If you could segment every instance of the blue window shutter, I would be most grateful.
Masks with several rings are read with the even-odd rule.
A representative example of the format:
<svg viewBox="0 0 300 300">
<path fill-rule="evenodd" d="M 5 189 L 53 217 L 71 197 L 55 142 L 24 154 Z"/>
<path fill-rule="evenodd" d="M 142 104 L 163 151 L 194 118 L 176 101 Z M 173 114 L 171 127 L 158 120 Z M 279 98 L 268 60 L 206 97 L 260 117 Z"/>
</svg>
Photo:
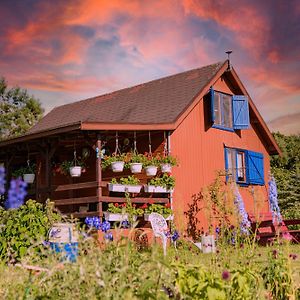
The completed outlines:
<svg viewBox="0 0 300 300">
<path fill-rule="evenodd" d="M 245 129 L 249 128 L 249 109 L 248 100 L 247 96 L 241 95 L 233 95 L 232 99 L 233 103 L 233 128 L 236 129 Z"/>
<path fill-rule="evenodd" d="M 210 90 L 210 94 L 211 108 L 211 120 L 213 124 L 215 121 L 214 105 L 214 90 L 211 86 Z"/>
<path fill-rule="evenodd" d="M 265 184 L 264 177 L 264 163 L 263 154 L 261 153 L 251 151 L 247 151 L 246 159 L 246 163 L 248 182 L 250 184 L 264 185 Z"/>
<path fill-rule="evenodd" d="M 225 163 L 225 169 L 226 177 L 226 181 L 227 183 L 229 179 L 228 172 L 228 148 L 225 147 L 224 149 Z"/>
</svg>

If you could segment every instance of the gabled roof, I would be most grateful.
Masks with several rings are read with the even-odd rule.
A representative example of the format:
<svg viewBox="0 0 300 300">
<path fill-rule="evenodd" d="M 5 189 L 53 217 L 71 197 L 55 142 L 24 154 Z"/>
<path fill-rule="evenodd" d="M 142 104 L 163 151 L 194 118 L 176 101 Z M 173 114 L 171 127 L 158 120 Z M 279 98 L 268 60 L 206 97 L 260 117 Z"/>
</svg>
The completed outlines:
<svg viewBox="0 0 300 300">
<path fill-rule="evenodd" d="M 84 123 L 123 124 L 169 124 L 174 123 L 179 117 L 189 106 L 198 94 L 216 74 L 226 62 L 220 62 L 211 65 L 155 80 L 132 87 L 84 100 L 60 106 L 55 108 L 50 112 L 29 131 L 29 134 L 43 131 L 79 122 Z"/>
<path fill-rule="evenodd" d="M 259 129 L 261 135 L 268 146 L 268 150 L 270 154 L 280 154 L 281 152 L 275 140 L 253 102 L 233 68 L 228 71 L 228 60 L 155 80 L 135 86 L 127 88 L 103 95 L 56 107 L 37 123 L 26 135 L 8 140 L 0 142 L 0 147 L 33 139 L 74 130 L 175 130 L 193 108 L 208 92 L 210 87 L 226 72 L 226 76 L 231 80 L 238 92 L 248 96 L 250 109 L 251 123 L 255 122 Z"/>
</svg>

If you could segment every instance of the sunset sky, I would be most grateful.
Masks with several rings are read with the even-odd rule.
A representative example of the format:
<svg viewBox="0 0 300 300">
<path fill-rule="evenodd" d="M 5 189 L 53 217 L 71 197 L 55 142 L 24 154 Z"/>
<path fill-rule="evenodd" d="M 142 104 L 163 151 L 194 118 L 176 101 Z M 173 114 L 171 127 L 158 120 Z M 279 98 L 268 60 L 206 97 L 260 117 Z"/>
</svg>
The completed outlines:
<svg viewBox="0 0 300 300">
<path fill-rule="evenodd" d="M 19 85 L 40 99 L 47 112 L 55 106 L 75 101 L 172 74 L 224 60 L 226 60 L 225 50 L 233 50 L 232 63 L 261 113 L 272 129 L 293 132 L 300 132 L 300 1 L 286 0 L 247 0 L 215 0 L 154 0 L 148 1 L 102 0 L 2 0 L 0 8 L 0 76 L 4 76 L 10 85 Z"/>
</svg>

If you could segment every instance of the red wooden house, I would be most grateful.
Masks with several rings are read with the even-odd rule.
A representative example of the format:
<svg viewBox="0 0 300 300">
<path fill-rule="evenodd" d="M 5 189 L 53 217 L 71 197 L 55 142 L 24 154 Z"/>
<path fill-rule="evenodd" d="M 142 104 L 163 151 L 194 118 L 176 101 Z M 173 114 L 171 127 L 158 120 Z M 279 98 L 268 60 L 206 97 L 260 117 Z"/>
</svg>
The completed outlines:
<svg viewBox="0 0 300 300">
<path fill-rule="evenodd" d="M 221 62 L 92 98 L 57 107 L 49 113 L 24 136 L 0 142 L 0 162 L 4 162 L 9 174 L 17 167 L 25 163 L 28 158 L 37 164 L 37 180 L 29 189 L 30 197 L 42 201 L 51 198 L 62 212 L 70 213 L 78 217 L 97 215 L 102 216 L 109 202 L 125 202 L 124 195 L 109 192 L 106 185 L 115 174 L 110 171 L 102 171 L 99 150 L 103 148 L 112 151 L 115 147 L 117 133 L 119 145 L 122 151 L 128 151 L 135 141 L 140 154 L 148 150 L 150 142 L 153 152 L 161 152 L 166 143 L 169 152 L 179 160 L 179 166 L 173 168 L 173 173 L 176 179 L 176 186 L 173 195 L 151 194 L 142 193 L 131 196 L 134 203 L 146 203 L 151 200 L 160 203 L 171 201 L 179 218 L 187 208 L 193 194 L 196 194 L 215 179 L 217 171 L 223 170 L 238 183 L 248 212 L 253 212 L 254 206 L 251 188 L 260 189 L 265 199 L 262 209 L 268 212 L 267 191 L 267 180 L 270 167 L 269 155 L 279 154 L 280 150 L 273 137 L 235 71 L 227 61 Z M 67 159 L 72 159 L 74 150 L 80 156 L 83 150 L 87 158 L 87 171 L 79 178 L 73 178 L 53 172 L 53 165 Z M 143 174 L 139 178 L 146 184 L 147 177 Z M 125 176 L 120 173 L 117 177 Z"/>
</svg>

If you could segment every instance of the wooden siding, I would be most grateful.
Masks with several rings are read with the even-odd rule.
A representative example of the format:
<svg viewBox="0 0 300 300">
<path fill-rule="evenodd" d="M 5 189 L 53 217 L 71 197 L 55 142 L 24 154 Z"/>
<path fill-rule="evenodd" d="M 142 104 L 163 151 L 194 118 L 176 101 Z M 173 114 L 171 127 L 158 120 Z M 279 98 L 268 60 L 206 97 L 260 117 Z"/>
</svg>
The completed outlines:
<svg viewBox="0 0 300 300">
<path fill-rule="evenodd" d="M 224 146 L 246 149 L 263 153 L 264 157 L 265 184 L 267 185 L 269 168 L 269 155 L 262 141 L 256 128 L 251 123 L 251 128 L 246 130 L 238 130 L 233 132 L 212 128 L 210 122 L 210 99 L 205 96 L 171 135 L 171 154 L 179 158 L 179 166 L 174 168 L 173 172 L 176 178 L 176 186 L 174 194 L 174 205 L 175 211 L 179 213 L 181 219 L 184 212 L 188 210 L 188 205 L 191 201 L 192 195 L 200 192 L 202 188 L 211 184 L 216 177 L 217 171 L 225 170 Z M 252 186 L 248 187 L 241 187 L 240 191 L 245 203 L 246 211 L 253 213 L 258 206 L 263 211 L 269 211 L 267 199 L 267 186 L 257 186 L 255 190 L 261 195 L 260 199 L 253 200 L 252 193 Z M 232 91 L 223 79 L 219 79 L 213 86 L 215 90 L 227 93 L 232 94 Z M 198 215 L 201 220 L 201 226 L 207 227 L 206 219 L 203 211 Z M 253 204 L 255 201 L 260 203 Z"/>
</svg>

